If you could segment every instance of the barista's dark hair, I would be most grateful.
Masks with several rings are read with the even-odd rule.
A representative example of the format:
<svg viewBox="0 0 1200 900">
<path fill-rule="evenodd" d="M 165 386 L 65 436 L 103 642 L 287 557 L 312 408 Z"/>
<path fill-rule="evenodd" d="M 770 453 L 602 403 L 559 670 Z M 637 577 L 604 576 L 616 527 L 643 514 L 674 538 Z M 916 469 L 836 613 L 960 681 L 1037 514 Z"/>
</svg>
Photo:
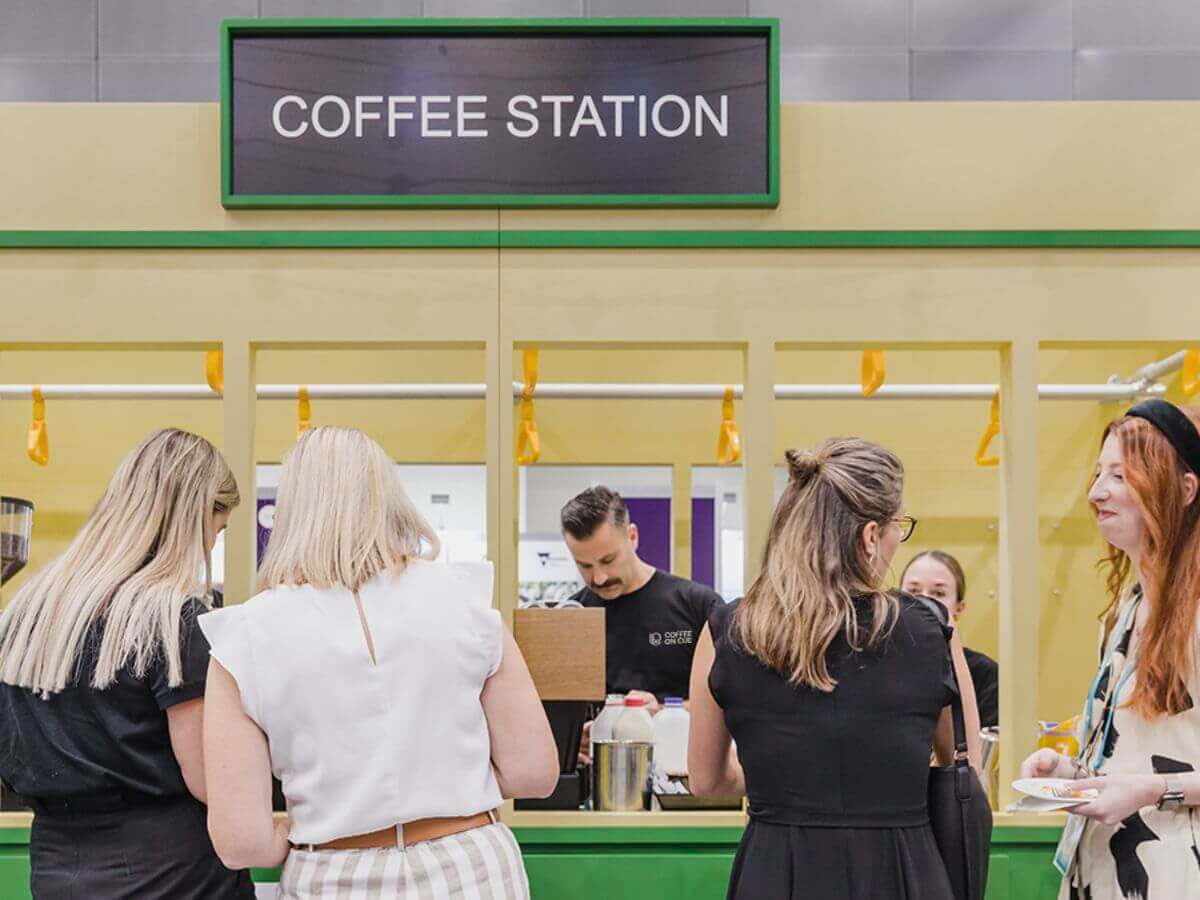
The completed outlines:
<svg viewBox="0 0 1200 900">
<path fill-rule="evenodd" d="M 619 527 L 629 523 L 629 514 L 626 504 L 618 493 L 604 486 L 595 486 L 584 491 L 565 504 L 561 511 L 561 526 L 564 533 L 577 540 L 585 540 L 590 537 L 607 521 Z"/>
</svg>

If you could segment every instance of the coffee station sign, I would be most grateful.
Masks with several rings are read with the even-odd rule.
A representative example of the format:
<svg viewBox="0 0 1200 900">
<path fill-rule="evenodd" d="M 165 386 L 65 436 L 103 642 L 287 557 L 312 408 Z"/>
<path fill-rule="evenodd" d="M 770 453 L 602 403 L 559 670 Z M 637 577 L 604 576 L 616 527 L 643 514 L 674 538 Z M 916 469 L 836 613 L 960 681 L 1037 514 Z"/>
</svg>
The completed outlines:
<svg viewBox="0 0 1200 900">
<path fill-rule="evenodd" d="M 254 20 L 227 20 L 222 27 L 222 200 L 226 207 L 454 206 L 772 206 L 778 203 L 778 21 L 753 19 L 649 20 Z"/>
</svg>

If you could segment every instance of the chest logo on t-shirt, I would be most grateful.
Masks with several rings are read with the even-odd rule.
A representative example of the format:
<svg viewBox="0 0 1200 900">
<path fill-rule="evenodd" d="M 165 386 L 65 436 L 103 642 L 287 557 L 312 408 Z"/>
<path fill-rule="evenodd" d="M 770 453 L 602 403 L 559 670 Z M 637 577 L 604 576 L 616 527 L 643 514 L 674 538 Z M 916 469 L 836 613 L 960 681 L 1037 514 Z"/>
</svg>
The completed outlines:
<svg viewBox="0 0 1200 900">
<path fill-rule="evenodd" d="M 664 646 L 691 645 L 694 641 L 694 632 L 689 629 L 665 632 L 650 632 L 648 636 L 650 645 L 655 647 Z"/>
</svg>

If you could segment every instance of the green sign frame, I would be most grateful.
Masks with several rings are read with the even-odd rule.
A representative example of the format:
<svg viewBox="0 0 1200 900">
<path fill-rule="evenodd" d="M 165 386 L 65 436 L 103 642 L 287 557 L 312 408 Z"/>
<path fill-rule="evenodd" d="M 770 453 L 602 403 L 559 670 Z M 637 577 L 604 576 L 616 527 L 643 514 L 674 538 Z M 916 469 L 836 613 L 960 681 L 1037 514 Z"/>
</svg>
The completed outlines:
<svg viewBox="0 0 1200 900">
<path fill-rule="evenodd" d="M 780 195 L 780 28 L 778 18 L 402 18 L 396 19 L 236 18 L 221 20 L 221 202 L 226 209 L 305 208 L 575 208 L 596 207 L 685 208 L 777 207 Z M 232 46 L 235 36 L 297 34 L 304 32 L 382 34 L 433 32 L 485 35 L 510 34 L 648 33 L 681 34 L 710 32 L 763 35 L 768 38 L 768 190 L 761 194 L 633 194 L 561 195 L 557 194 L 487 195 L 457 194 L 392 196 L 358 195 L 233 195 L 232 188 Z"/>
</svg>

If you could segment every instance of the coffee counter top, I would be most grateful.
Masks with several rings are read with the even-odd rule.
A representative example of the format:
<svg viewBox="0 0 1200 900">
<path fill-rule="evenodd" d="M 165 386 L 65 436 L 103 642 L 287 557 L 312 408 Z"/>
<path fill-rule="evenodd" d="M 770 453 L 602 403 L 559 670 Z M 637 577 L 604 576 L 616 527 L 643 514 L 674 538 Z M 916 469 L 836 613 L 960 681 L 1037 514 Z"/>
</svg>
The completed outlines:
<svg viewBox="0 0 1200 900">
<path fill-rule="evenodd" d="M 517 811 L 506 808 L 502 813 L 502 819 L 512 828 L 664 828 L 677 827 L 742 828 L 747 820 L 745 814 L 739 811 L 705 811 L 603 812 L 581 811 Z M 994 828 L 1022 827 L 1038 827 L 1061 828 L 1065 820 L 1065 814 L 997 813 L 994 817 Z"/>
<path fill-rule="evenodd" d="M 502 811 L 502 819 L 513 828 L 668 828 L 677 827 L 700 828 L 742 828 L 745 823 L 745 815 L 739 811 L 648 812 L 517 811 L 507 805 Z M 1063 814 L 1000 814 L 995 815 L 995 827 L 1038 827 L 1061 828 L 1065 818 Z M 33 814 L 19 812 L 0 813 L 0 829 L 29 829 Z"/>
</svg>

